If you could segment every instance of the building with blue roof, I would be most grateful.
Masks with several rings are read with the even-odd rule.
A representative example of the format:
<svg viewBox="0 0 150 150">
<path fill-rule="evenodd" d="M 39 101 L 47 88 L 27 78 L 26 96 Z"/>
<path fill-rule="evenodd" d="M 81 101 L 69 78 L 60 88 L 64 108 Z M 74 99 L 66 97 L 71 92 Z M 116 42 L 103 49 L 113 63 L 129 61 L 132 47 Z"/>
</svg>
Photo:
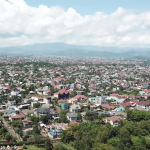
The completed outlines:
<svg viewBox="0 0 150 150">
<path fill-rule="evenodd" d="M 118 97 L 112 96 L 111 95 L 111 99 L 112 99 L 118 103 L 124 103 L 125 101 L 125 99 L 119 99 Z"/>
<path fill-rule="evenodd" d="M 69 107 L 68 104 L 61 103 L 61 108 L 64 110 L 68 110 Z"/>
<path fill-rule="evenodd" d="M 118 111 L 125 111 L 125 109 L 123 107 L 119 107 L 115 109 Z"/>
</svg>

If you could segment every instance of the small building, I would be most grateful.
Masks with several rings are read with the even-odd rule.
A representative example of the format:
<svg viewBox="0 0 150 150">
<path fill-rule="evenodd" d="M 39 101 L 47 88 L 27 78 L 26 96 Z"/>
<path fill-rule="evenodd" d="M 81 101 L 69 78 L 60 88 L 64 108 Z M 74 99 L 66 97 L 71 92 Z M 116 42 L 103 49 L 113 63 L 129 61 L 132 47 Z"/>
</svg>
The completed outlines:
<svg viewBox="0 0 150 150">
<path fill-rule="evenodd" d="M 103 119 L 105 123 L 109 123 L 113 126 L 118 126 L 120 122 L 120 119 L 116 117 L 107 117 Z"/>
<path fill-rule="evenodd" d="M 114 110 L 115 108 L 115 107 L 108 104 L 102 104 L 101 106 L 105 109 L 107 109 Z"/>
<path fill-rule="evenodd" d="M 69 92 L 65 89 L 61 89 L 59 92 L 55 93 L 54 94 L 54 98 L 57 97 L 55 98 L 62 99 L 68 99 L 69 97 Z"/>
<path fill-rule="evenodd" d="M 69 107 L 68 104 L 61 103 L 61 108 L 64 110 L 68 110 Z"/>
<path fill-rule="evenodd" d="M 40 117 L 44 115 L 48 116 L 48 118 L 51 118 L 50 112 L 50 108 L 46 107 L 41 107 L 37 109 L 36 112 L 37 117 Z"/>
<path fill-rule="evenodd" d="M 50 134 L 54 137 L 52 138 L 56 138 L 61 135 L 63 130 L 62 131 L 62 127 L 58 126 L 54 126 L 56 125 L 50 127 Z"/>
<path fill-rule="evenodd" d="M 32 128 L 33 124 L 34 123 L 30 120 L 24 120 L 22 121 L 23 123 L 23 128 Z"/>
<path fill-rule="evenodd" d="M 22 120 L 23 118 L 23 116 L 21 115 L 14 115 L 9 118 L 11 121 Z"/>
<path fill-rule="evenodd" d="M 48 96 L 43 98 L 43 102 L 46 104 L 51 104 L 51 98 L 52 97 Z"/>
<path fill-rule="evenodd" d="M 123 103 L 120 103 L 120 106 L 125 107 L 130 107 L 134 104 L 133 103 L 127 102 Z"/>
<path fill-rule="evenodd" d="M 67 113 L 67 119 L 70 121 L 76 121 L 77 119 L 77 113 Z"/>
<path fill-rule="evenodd" d="M 125 111 L 124 107 L 120 107 L 116 108 L 116 110 L 117 111 L 122 112 L 120 111 Z"/>
<path fill-rule="evenodd" d="M 74 113 L 78 113 L 81 112 L 81 109 L 80 105 L 74 104 L 73 103 L 70 107 L 70 111 Z"/>
</svg>

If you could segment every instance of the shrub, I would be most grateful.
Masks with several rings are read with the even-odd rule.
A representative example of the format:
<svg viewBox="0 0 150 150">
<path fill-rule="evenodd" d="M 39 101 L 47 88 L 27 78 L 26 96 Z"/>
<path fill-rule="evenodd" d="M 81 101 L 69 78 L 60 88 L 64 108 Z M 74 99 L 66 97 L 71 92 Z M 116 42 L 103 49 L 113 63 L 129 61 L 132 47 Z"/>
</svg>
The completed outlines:
<svg viewBox="0 0 150 150">
<path fill-rule="evenodd" d="M 22 147 L 24 148 L 22 149 L 27 149 L 26 145 L 24 143 Z"/>
</svg>

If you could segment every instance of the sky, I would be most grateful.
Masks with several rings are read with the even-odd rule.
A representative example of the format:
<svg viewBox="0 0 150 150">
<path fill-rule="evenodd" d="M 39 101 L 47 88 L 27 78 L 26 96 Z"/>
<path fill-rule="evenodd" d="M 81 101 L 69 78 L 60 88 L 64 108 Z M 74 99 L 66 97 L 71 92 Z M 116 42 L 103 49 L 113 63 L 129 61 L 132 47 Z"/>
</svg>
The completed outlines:
<svg viewBox="0 0 150 150">
<path fill-rule="evenodd" d="M 0 0 L 0 47 L 7 47 L 12 46 L 27 45 L 37 43 L 46 43 L 61 42 L 69 44 L 80 45 L 91 45 L 112 47 L 141 47 L 145 48 L 150 47 L 150 0 Z"/>
<path fill-rule="evenodd" d="M 118 9 L 116 8 L 122 7 L 125 9 L 133 9 L 137 11 L 148 11 L 150 8 L 150 0 L 25 0 L 28 5 L 35 7 L 37 7 L 42 4 L 48 6 L 48 7 L 57 6 L 63 7 L 66 10 L 70 7 L 74 8 L 76 11 L 82 15 L 91 15 L 98 11 L 107 13 L 108 14 L 112 13 Z"/>
</svg>

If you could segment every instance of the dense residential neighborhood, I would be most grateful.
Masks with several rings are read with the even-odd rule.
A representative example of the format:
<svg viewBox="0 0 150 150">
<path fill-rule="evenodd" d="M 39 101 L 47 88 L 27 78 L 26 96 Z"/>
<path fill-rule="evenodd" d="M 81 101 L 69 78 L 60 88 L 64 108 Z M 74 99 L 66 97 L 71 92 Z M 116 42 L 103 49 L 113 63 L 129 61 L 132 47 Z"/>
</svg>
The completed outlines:
<svg viewBox="0 0 150 150">
<path fill-rule="evenodd" d="M 2 127 L 6 129 L 6 134 L 0 135 L 4 142 L 21 142 L 28 143 L 32 142 L 38 146 L 42 140 L 50 139 L 51 143 L 63 142 L 64 143 L 75 142 L 70 145 L 75 149 L 80 150 L 83 143 L 79 143 L 79 139 L 82 141 L 84 136 L 80 138 L 78 134 L 83 134 L 82 128 L 84 128 L 90 132 L 95 128 L 99 134 L 107 134 L 108 127 L 114 130 L 118 130 L 118 133 L 110 133 L 99 143 L 103 143 L 102 147 L 108 146 L 111 149 L 121 149 L 119 143 L 122 140 L 126 140 L 120 135 L 135 132 L 133 127 L 140 126 L 142 120 L 145 120 L 145 124 L 143 121 L 143 126 L 150 123 L 150 66 L 147 60 L 129 59 L 83 58 L 43 57 L 14 57 L 4 56 L 0 58 L 0 73 L 1 77 L 0 82 L 0 91 L 1 97 L 0 101 L 1 127 L 0 132 L 3 133 Z M 137 134 L 133 133 L 133 137 L 127 137 L 132 141 L 127 141 L 129 147 L 136 147 L 135 136 L 141 136 L 145 141 L 146 146 L 149 147 L 150 141 L 147 140 L 150 138 L 150 130 L 145 128 Z M 135 120 L 140 123 L 136 125 L 133 125 Z M 91 145 L 87 145 L 87 149 L 91 149 Z M 86 124 L 90 127 L 85 128 Z M 92 142 L 89 136 L 89 142 Z M 98 129 L 99 127 L 105 129 Z"/>
</svg>

